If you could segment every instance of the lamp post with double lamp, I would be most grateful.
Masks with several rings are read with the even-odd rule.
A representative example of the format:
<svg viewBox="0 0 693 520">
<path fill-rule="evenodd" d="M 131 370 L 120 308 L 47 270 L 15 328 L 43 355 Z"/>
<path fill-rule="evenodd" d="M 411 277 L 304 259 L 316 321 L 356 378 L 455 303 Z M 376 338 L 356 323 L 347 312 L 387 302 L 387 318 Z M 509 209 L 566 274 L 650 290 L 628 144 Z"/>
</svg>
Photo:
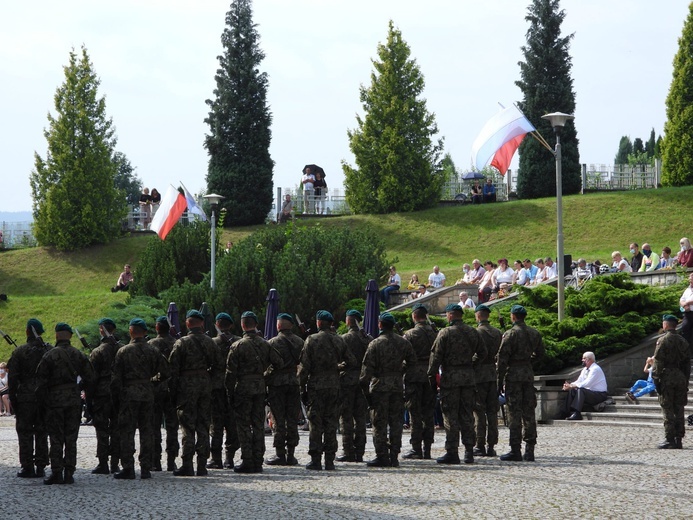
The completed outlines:
<svg viewBox="0 0 693 520">
<path fill-rule="evenodd" d="M 565 298 L 565 277 L 564 254 L 563 222 L 562 207 L 562 160 L 560 138 L 561 132 L 567 121 L 574 118 L 575 116 L 559 112 L 542 115 L 542 118 L 548 120 L 553 128 L 556 138 L 556 142 L 554 154 L 556 165 L 556 188 L 557 210 L 557 245 L 558 281 L 557 285 L 558 291 L 558 321 L 562 321 L 564 316 Z"/>
<path fill-rule="evenodd" d="M 216 225 L 215 212 L 219 203 L 226 198 L 225 197 L 217 194 L 208 194 L 203 197 L 208 200 L 211 206 L 211 282 L 210 284 L 213 291 L 215 288 L 215 278 L 216 250 L 216 238 L 215 233 Z"/>
</svg>

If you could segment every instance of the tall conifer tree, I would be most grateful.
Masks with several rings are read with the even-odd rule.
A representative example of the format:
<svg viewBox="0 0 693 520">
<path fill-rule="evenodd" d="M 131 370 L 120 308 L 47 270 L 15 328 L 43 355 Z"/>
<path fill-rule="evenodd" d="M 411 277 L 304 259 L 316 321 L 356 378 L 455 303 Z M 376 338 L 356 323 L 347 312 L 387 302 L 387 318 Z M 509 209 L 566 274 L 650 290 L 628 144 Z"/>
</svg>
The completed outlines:
<svg viewBox="0 0 693 520">
<path fill-rule="evenodd" d="M 259 46 L 259 36 L 252 18 L 252 0 L 234 0 L 226 17 L 226 26 L 222 35 L 223 54 L 218 56 L 219 68 L 215 76 L 216 84 L 213 100 L 206 100 L 211 112 L 205 120 L 211 131 L 206 135 L 204 144 L 209 154 L 207 189 L 226 197 L 222 204 L 227 210 L 224 226 L 263 223 L 271 208 L 273 197 L 273 163 L 269 151 L 271 139 L 271 114 L 266 101 L 268 81 L 267 74 L 259 69 L 264 56 Z"/>
</svg>

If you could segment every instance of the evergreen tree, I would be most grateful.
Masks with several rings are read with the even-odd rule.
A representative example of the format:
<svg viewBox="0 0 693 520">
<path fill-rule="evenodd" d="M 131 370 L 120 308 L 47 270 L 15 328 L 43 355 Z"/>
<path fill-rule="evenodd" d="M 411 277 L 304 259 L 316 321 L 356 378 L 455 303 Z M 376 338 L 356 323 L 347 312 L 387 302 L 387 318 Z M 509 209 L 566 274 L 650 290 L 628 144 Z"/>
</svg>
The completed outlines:
<svg viewBox="0 0 693 520">
<path fill-rule="evenodd" d="M 652 127 L 649 139 L 645 145 L 645 151 L 649 159 L 655 156 L 656 140 L 654 127 L 653 129 Z"/>
<path fill-rule="evenodd" d="M 638 137 L 634 139 L 633 146 L 633 153 L 639 155 L 644 153 L 645 151 L 645 147 L 642 139 Z"/>
<path fill-rule="evenodd" d="M 457 172 L 456 167 L 450 153 L 445 153 L 445 154 L 441 162 L 441 166 L 443 173 L 443 182 L 453 182 L 457 180 Z"/>
<path fill-rule="evenodd" d="M 633 150 L 633 145 L 629 137 L 630 136 L 622 136 L 619 145 L 618 151 L 614 159 L 614 165 L 621 165 L 628 164 L 628 157 L 632 154 Z"/>
<path fill-rule="evenodd" d="M 515 83 L 521 89 L 524 99 L 519 105 L 527 117 L 549 142 L 553 143 L 553 130 L 549 122 L 540 117 L 545 114 L 554 112 L 575 113 L 575 97 L 571 75 L 572 59 L 569 53 L 569 47 L 573 34 L 561 38 L 561 25 L 565 17 L 565 12 L 559 9 L 559 0 L 532 0 L 525 19 L 531 24 L 526 34 L 527 44 L 522 47 L 524 61 L 520 63 L 521 79 Z M 524 139 L 519 148 L 520 158 L 519 163 L 517 190 L 519 198 L 536 198 L 556 195 L 556 181 L 555 159 L 536 139 Z M 573 120 L 569 120 L 561 132 L 562 168 L 562 186 L 564 195 L 578 193 L 581 188 L 581 171 L 579 157 L 577 133 Z"/>
<path fill-rule="evenodd" d="M 225 226 L 258 224 L 264 222 L 271 208 L 273 197 L 273 163 L 269 151 L 271 136 L 270 126 L 272 118 L 266 101 L 268 81 L 267 74 L 258 70 L 264 55 L 259 46 L 259 34 L 252 19 L 252 0 L 234 0 L 226 17 L 226 26 L 221 38 L 224 51 L 218 58 L 219 68 L 215 76 L 216 86 L 214 93 L 215 99 L 205 101 L 211 110 L 205 121 L 209 126 L 211 132 L 205 136 L 205 146 L 209 154 L 207 189 L 226 197 L 220 206 L 227 210 Z"/>
<path fill-rule="evenodd" d="M 693 1 L 689 6 L 689 14 L 684 24 L 682 34 L 679 40 L 679 49 L 674 59 L 673 76 L 669 92 L 666 101 L 666 110 L 667 118 L 664 128 L 664 138 L 661 149 L 662 157 L 662 184 L 676 186 L 688 185 L 693 184 L 693 52 Z"/>
<path fill-rule="evenodd" d="M 57 90 L 54 99 L 57 116 L 48 115 L 49 127 L 44 133 L 48 144 L 46 159 L 35 153 L 35 167 L 30 176 L 33 201 L 34 233 L 40 245 L 52 245 L 61 250 L 71 250 L 109 241 L 119 234 L 122 220 L 126 213 L 124 196 L 115 186 L 116 164 L 113 159 L 113 151 L 116 141 L 112 120 L 106 117 L 105 97 L 98 98 L 99 79 L 93 70 L 86 48 L 82 46 L 81 57 L 72 48 L 68 65 L 64 67 L 65 81 Z"/>
<path fill-rule="evenodd" d="M 131 205 L 138 204 L 140 195 L 142 190 L 142 182 L 136 174 L 135 169 L 131 164 L 128 158 L 121 152 L 115 152 L 113 159 L 117 169 L 115 179 L 115 185 L 125 196 L 126 204 Z"/>
<path fill-rule="evenodd" d="M 357 116 L 358 129 L 348 131 L 350 148 L 355 157 L 357 169 L 343 161 L 346 197 L 350 207 L 355 213 L 383 213 L 395 211 L 410 211 L 430 207 L 438 201 L 443 177 L 439 162 L 443 140 L 433 141 L 433 137 L 438 131 L 434 114 L 428 113 L 425 100 L 420 98 L 424 88 L 424 78 L 415 60 L 410 58 L 410 48 L 390 20 L 386 44 L 378 44 L 378 60 L 374 60 L 370 87 L 360 87 L 360 98 L 365 114 L 364 118 Z"/>
</svg>

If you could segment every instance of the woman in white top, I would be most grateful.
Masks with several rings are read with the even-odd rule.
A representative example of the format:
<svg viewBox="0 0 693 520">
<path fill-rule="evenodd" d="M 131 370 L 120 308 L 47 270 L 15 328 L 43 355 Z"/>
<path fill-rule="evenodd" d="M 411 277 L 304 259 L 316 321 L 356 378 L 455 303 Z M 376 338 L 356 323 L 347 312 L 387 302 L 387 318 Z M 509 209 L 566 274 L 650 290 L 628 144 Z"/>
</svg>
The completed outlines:
<svg viewBox="0 0 693 520">
<path fill-rule="evenodd" d="M 513 281 L 514 273 L 513 269 L 509 268 L 508 259 L 502 258 L 498 260 L 499 266 L 494 272 L 493 277 L 493 285 L 496 290 L 508 287 L 508 286 L 512 285 Z"/>
<path fill-rule="evenodd" d="M 0 365 L 0 387 L 1 405 L 0 407 L 1 411 L 0 415 L 5 416 L 13 415 L 12 414 L 9 396 L 8 379 L 8 374 L 7 365 L 4 361 Z"/>
<path fill-rule="evenodd" d="M 484 264 L 484 268 L 486 271 L 481 281 L 479 288 L 478 294 L 478 298 L 479 304 L 488 301 L 492 291 L 493 284 L 494 267 L 492 261 L 486 261 Z"/>
<path fill-rule="evenodd" d="M 620 272 L 624 272 L 631 273 L 632 269 L 629 263 L 624 259 L 619 251 L 614 251 L 612 254 L 612 259 L 613 261 L 612 268 Z"/>
<path fill-rule="evenodd" d="M 534 285 L 538 285 L 547 280 L 548 280 L 548 275 L 546 267 L 543 258 L 539 258 L 534 262 L 538 270 L 534 281 Z"/>
</svg>

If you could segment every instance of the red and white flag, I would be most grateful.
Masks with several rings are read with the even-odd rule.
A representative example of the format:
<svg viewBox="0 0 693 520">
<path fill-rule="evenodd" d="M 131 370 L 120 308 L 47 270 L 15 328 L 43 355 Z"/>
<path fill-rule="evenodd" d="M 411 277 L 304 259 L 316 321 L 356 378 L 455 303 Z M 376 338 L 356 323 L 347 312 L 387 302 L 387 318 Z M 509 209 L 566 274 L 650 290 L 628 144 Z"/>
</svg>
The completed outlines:
<svg viewBox="0 0 693 520">
<path fill-rule="evenodd" d="M 186 199 L 177 189 L 170 185 L 167 190 L 161 201 L 159 208 L 151 222 L 150 229 L 156 232 L 163 241 L 173 227 L 179 220 L 186 208 Z"/>
</svg>

